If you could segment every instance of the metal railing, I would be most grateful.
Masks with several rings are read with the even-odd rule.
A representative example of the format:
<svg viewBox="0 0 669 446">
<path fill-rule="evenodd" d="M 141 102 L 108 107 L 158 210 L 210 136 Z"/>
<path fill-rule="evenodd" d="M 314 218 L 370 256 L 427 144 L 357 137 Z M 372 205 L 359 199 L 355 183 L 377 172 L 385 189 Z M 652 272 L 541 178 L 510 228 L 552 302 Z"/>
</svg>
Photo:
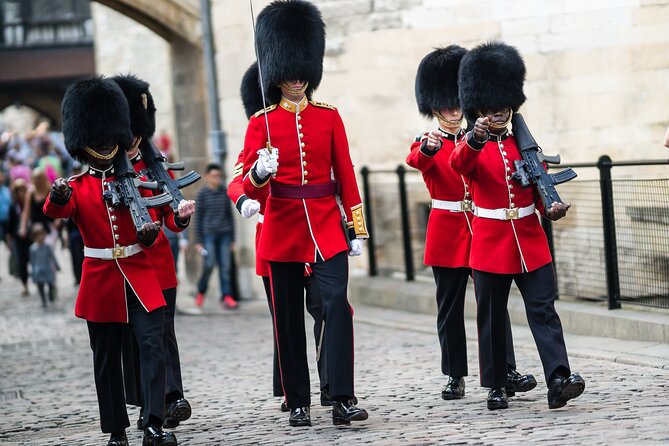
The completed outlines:
<svg viewBox="0 0 669 446">
<path fill-rule="evenodd" d="M 669 178 L 649 179 L 612 179 L 612 168 L 669 165 L 669 160 L 613 161 L 605 155 L 593 163 L 563 164 L 579 169 L 598 169 L 597 180 L 575 180 L 559 186 L 562 198 L 574 205 L 565 219 L 555 222 L 541 218 L 555 264 L 560 293 L 579 298 L 598 301 L 607 300 L 609 309 L 619 309 L 623 301 L 651 307 L 669 308 L 669 200 Z M 361 170 L 367 222 L 371 236 L 368 245 L 369 276 L 379 275 L 379 248 L 375 239 L 376 232 L 375 193 L 371 178 L 376 175 L 396 175 L 398 211 L 402 243 L 403 267 L 394 266 L 389 269 L 395 272 L 403 272 L 407 281 L 413 281 L 416 277 L 414 243 L 421 242 L 412 231 L 409 195 L 407 191 L 406 173 L 419 173 L 400 164 L 396 169 L 373 170 L 365 166 Z M 381 193 L 389 194 L 387 181 Z M 421 204 L 427 206 L 428 200 Z"/>
</svg>

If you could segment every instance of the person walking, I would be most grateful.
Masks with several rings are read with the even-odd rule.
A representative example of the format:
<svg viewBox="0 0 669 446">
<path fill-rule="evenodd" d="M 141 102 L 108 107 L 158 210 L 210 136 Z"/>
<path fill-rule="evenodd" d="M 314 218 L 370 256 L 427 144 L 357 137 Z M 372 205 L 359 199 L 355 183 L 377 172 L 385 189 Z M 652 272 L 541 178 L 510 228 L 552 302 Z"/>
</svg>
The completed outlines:
<svg viewBox="0 0 669 446">
<path fill-rule="evenodd" d="M 48 302 L 53 303 L 56 297 L 56 289 L 55 285 L 56 279 L 56 272 L 60 270 L 59 264 L 54 254 L 53 247 L 45 242 L 47 233 L 42 223 L 35 223 L 31 229 L 30 235 L 33 242 L 30 248 L 30 256 L 31 275 L 33 282 L 37 287 L 42 303 L 42 308 L 47 308 L 47 299 L 45 287 L 48 287 Z"/>
<path fill-rule="evenodd" d="M 232 294 L 230 274 L 231 274 L 231 247 L 234 241 L 234 222 L 230 202 L 227 196 L 226 188 L 222 181 L 222 173 L 221 166 L 215 163 L 211 163 L 206 167 L 205 180 L 205 186 L 199 190 L 196 196 L 197 208 L 195 212 L 195 248 L 203 257 L 203 270 L 197 284 L 197 293 L 195 302 L 198 307 L 203 305 L 208 286 L 209 279 L 214 268 L 218 265 L 218 273 L 220 292 L 220 303 L 224 308 L 233 309 L 237 308 L 237 303 Z"/>
</svg>

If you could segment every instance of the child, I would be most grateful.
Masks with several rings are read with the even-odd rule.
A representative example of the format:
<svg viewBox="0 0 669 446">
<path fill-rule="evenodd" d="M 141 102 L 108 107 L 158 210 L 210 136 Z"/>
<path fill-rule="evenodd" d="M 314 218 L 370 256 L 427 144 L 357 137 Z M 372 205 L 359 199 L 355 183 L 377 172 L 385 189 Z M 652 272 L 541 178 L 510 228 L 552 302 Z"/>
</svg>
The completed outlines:
<svg viewBox="0 0 669 446">
<path fill-rule="evenodd" d="M 32 273 L 32 280 L 37 286 L 42 302 L 42 308 L 47 308 L 47 302 L 45 292 L 45 285 L 48 285 L 49 297 L 49 301 L 54 303 L 55 297 L 55 273 L 61 269 L 55 257 L 52 247 L 45 242 L 47 233 L 45 227 L 40 223 L 35 223 L 31 230 L 31 236 L 33 243 L 30 247 L 30 252 L 29 257 Z"/>
</svg>

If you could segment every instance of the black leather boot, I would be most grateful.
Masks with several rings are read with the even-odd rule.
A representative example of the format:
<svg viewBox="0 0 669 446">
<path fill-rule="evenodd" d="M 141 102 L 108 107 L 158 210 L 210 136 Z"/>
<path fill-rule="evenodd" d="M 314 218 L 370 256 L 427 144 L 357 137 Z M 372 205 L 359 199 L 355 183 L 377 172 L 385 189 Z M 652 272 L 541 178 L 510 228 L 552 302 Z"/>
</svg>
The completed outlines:
<svg viewBox="0 0 669 446">
<path fill-rule="evenodd" d="M 558 376 L 552 379 L 549 385 L 549 389 L 547 395 L 549 408 L 552 409 L 559 408 L 565 406 L 568 400 L 578 397 L 583 393 L 585 387 L 585 383 L 582 377 L 578 374 L 572 374 L 567 378 Z"/>
<path fill-rule="evenodd" d="M 508 372 L 507 377 L 507 383 L 505 387 L 506 392 L 508 397 L 516 396 L 515 395 L 516 392 L 526 392 L 535 388 L 537 384 L 536 380 L 532 374 L 521 374 L 514 369 L 513 369 Z"/>
<path fill-rule="evenodd" d="M 363 421 L 368 419 L 368 414 L 366 410 L 357 407 L 351 403 L 351 400 L 341 401 L 332 400 L 333 416 L 333 425 L 349 425 L 351 421 Z"/>
<path fill-rule="evenodd" d="M 129 445 L 126 434 L 124 429 L 124 431 L 117 433 L 112 433 L 108 442 L 108 446 L 129 446 Z"/>
<path fill-rule="evenodd" d="M 464 378 L 460 377 L 454 377 L 450 376 L 448 383 L 444 387 L 442 391 L 441 395 L 444 400 L 448 400 L 459 399 L 463 398 L 465 394 L 465 383 Z"/>
<path fill-rule="evenodd" d="M 165 418 L 163 423 L 163 427 L 168 428 L 174 428 L 178 426 L 181 421 L 184 421 L 190 418 L 192 411 L 190 404 L 186 399 L 181 398 L 167 405 L 165 412 Z"/>
<path fill-rule="evenodd" d="M 508 398 L 506 392 L 504 388 L 492 388 L 489 392 L 487 398 L 487 408 L 490 410 L 504 409 L 508 408 Z"/>
<path fill-rule="evenodd" d="M 309 407 L 301 407 L 297 408 L 291 408 L 290 411 L 289 424 L 294 427 L 311 426 L 310 409 Z"/>
<path fill-rule="evenodd" d="M 177 440 L 172 432 L 167 432 L 163 431 L 161 427 L 159 427 L 152 425 L 150 425 L 145 428 L 144 433 L 142 446 L 177 446 Z"/>
</svg>

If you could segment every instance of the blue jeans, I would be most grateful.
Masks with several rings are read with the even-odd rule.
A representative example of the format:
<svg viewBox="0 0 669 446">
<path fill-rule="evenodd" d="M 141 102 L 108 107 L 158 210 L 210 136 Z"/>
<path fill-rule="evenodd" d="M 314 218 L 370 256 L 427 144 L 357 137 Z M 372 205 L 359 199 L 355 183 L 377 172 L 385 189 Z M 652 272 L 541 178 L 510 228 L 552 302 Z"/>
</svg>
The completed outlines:
<svg viewBox="0 0 669 446">
<path fill-rule="evenodd" d="M 231 260 L 230 246 L 232 242 L 232 233 L 227 232 L 220 234 L 208 234 L 204 236 L 203 245 L 208 254 L 203 257 L 204 263 L 202 274 L 198 282 L 198 292 L 203 294 L 206 293 L 210 276 L 214 267 L 218 264 L 220 291 L 222 296 L 231 295 L 231 283 L 230 278 Z"/>
</svg>

